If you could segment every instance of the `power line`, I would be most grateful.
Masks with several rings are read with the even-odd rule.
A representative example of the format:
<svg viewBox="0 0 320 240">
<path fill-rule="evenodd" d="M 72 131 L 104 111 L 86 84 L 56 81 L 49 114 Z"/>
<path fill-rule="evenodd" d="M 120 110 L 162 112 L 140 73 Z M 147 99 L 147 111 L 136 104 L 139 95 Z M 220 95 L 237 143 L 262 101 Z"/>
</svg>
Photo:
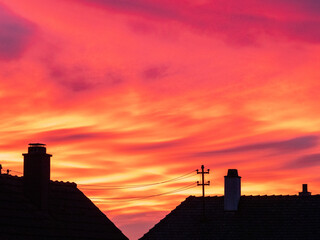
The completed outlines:
<svg viewBox="0 0 320 240">
<path fill-rule="evenodd" d="M 144 184 L 140 185 L 98 185 L 82 184 L 78 184 L 83 190 L 99 190 L 118 189 L 122 189 L 137 188 L 141 188 L 151 186 L 168 183 L 171 182 L 180 180 L 188 178 L 192 176 L 196 175 L 194 170 L 185 174 L 171 179 L 159 182 L 153 183 Z M 99 187 L 97 188 L 90 188 L 91 186 L 94 187 Z M 83 188 L 80 186 L 86 186 Z M 89 188 L 86 187 L 87 185 Z"/>
<path fill-rule="evenodd" d="M 168 183 L 171 182 L 180 180 L 185 179 L 191 177 L 195 175 L 195 170 L 192 171 L 177 177 L 163 181 L 160 182 L 150 183 L 139 185 L 121 185 L 123 186 L 117 185 L 100 185 L 82 184 L 78 184 L 79 187 L 84 190 L 99 190 L 118 189 L 124 189 L 129 188 L 127 189 L 134 188 L 141 188 L 151 186 Z M 12 170 L 8 170 L 11 172 L 17 173 L 19 174 L 23 174 L 23 173 L 18 171 Z M 82 187 L 80 186 L 89 186 L 87 187 Z M 92 187 L 99 187 L 97 188 L 90 188 Z"/>
<path fill-rule="evenodd" d="M 124 198 L 104 198 L 94 197 L 90 199 L 97 200 L 103 200 L 98 202 L 108 202 L 117 200 L 115 201 L 119 202 L 129 202 L 143 199 L 155 197 L 166 195 L 174 193 L 180 192 L 193 188 L 197 186 L 195 183 L 191 183 L 193 184 L 190 184 L 181 188 L 180 188 L 170 191 L 164 193 L 156 194 L 151 195 L 142 197 Z"/>
<path fill-rule="evenodd" d="M 10 170 L 10 172 L 18 173 L 19 174 L 23 174 L 23 173 L 18 171 Z"/>
</svg>

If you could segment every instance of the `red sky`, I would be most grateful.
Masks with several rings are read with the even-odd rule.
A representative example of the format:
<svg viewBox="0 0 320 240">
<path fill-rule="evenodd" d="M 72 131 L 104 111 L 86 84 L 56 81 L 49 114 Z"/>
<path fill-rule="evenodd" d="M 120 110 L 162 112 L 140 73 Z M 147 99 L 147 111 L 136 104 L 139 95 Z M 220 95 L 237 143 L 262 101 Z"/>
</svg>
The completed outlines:
<svg viewBox="0 0 320 240">
<path fill-rule="evenodd" d="M 23 166 L 21 153 L 27 151 L 28 142 L 42 142 L 47 144 L 48 152 L 52 154 L 52 179 L 76 182 L 81 190 L 99 206 L 130 239 L 137 239 L 189 195 L 201 195 L 201 188 L 193 188 L 179 193 L 131 201 L 123 200 L 132 197 L 143 197 L 172 191 L 199 180 L 197 176 L 143 188 L 88 190 L 83 184 L 110 186 L 147 184 L 175 178 L 198 168 L 203 164 L 212 171 L 208 178 L 212 185 L 206 189 L 209 195 L 223 195 L 223 177 L 229 168 L 237 168 L 242 178 L 242 194 L 295 194 L 300 191 L 302 183 L 308 183 L 310 192 L 319 193 L 320 147 L 320 109 L 319 105 L 320 75 L 320 2 L 316 0 L 223 1 L 219 0 L 68 0 L 0 0 L 0 162 L 3 168 L 21 172 Z M 105 198 L 121 198 L 116 201 Z"/>
</svg>

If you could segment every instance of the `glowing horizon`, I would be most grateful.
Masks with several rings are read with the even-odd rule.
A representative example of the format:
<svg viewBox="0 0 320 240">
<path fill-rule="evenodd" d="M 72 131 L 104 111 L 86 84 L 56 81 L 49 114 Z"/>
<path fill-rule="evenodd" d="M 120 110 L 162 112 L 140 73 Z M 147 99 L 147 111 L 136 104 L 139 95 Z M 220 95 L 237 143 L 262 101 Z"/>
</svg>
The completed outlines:
<svg viewBox="0 0 320 240">
<path fill-rule="evenodd" d="M 203 164 L 210 169 L 208 195 L 223 195 L 223 178 L 229 168 L 237 168 L 242 179 L 242 194 L 298 194 L 302 183 L 308 183 L 311 193 L 319 193 L 320 147 L 320 109 L 318 105 L 320 86 L 320 6 L 317 0 L 273 0 L 262 3 L 253 0 L 235 1 L 181 0 L 177 1 L 161 0 L 69 0 L 31 0 L 24 2 L 17 0 L 0 0 L 0 163 L 4 168 L 22 173 L 22 155 L 30 142 L 42 142 L 46 144 L 48 153 L 52 154 L 51 175 L 53 180 L 73 181 L 131 239 L 137 239 L 189 195 L 201 195 L 201 187 L 167 195 L 127 202 L 115 201 L 100 201 L 104 198 L 123 198 L 162 194 L 198 181 L 198 175 L 167 184 L 138 189 L 88 190 L 80 185 L 142 185 L 174 178 L 199 168 Z"/>
</svg>

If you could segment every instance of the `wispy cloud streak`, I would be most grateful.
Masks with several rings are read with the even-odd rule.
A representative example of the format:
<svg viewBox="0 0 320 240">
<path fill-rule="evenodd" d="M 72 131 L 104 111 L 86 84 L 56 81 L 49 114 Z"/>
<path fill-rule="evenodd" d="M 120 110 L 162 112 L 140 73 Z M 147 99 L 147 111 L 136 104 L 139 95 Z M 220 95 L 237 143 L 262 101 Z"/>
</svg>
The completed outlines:
<svg viewBox="0 0 320 240">
<path fill-rule="evenodd" d="M 0 2 L 0 60 L 13 60 L 22 57 L 21 56 L 31 43 L 32 38 L 33 38 L 36 31 L 35 25 L 29 21 L 15 14 L 3 5 Z"/>
<path fill-rule="evenodd" d="M 318 136 L 303 136 L 287 140 L 281 141 L 275 141 L 259 143 L 254 144 L 246 145 L 230 148 L 220 150 L 208 151 L 196 153 L 192 156 L 199 157 L 208 157 L 221 154 L 234 154 L 244 152 L 258 151 L 265 150 L 274 151 L 280 154 L 291 152 L 299 151 L 311 148 L 317 146 L 318 142 Z"/>
</svg>

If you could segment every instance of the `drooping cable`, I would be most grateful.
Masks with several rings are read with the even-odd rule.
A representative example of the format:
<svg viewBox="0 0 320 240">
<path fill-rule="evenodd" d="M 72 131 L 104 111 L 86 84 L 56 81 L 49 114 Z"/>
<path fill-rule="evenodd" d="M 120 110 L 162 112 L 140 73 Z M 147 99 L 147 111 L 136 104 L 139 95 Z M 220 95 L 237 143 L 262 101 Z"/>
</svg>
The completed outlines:
<svg viewBox="0 0 320 240">
<path fill-rule="evenodd" d="M 193 184 L 190 184 L 181 188 L 162 193 L 156 194 L 140 197 L 122 198 L 117 198 L 93 197 L 91 199 L 98 202 L 108 202 L 112 201 L 123 202 L 128 202 L 133 201 L 140 200 L 148 198 L 156 197 L 160 196 L 167 195 L 175 193 L 180 192 L 196 187 L 196 183 L 191 183 Z"/>
<path fill-rule="evenodd" d="M 195 172 L 194 170 L 192 171 L 177 177 L 167 180 L 159 182 L 143 184 L 139 185 L 100 185 L 82 184 L 78 184 L 79 187 L 84 190 L 99 190 L 118 189 L 122 189 L 137 188 L 141 188 L 151 186 L 168 183 L 171 182 L 180 180 L 188 178 L 197 174 Z M 91 188 L 91 187 L 95 187 L 96 188 Z"/>
</svg>

